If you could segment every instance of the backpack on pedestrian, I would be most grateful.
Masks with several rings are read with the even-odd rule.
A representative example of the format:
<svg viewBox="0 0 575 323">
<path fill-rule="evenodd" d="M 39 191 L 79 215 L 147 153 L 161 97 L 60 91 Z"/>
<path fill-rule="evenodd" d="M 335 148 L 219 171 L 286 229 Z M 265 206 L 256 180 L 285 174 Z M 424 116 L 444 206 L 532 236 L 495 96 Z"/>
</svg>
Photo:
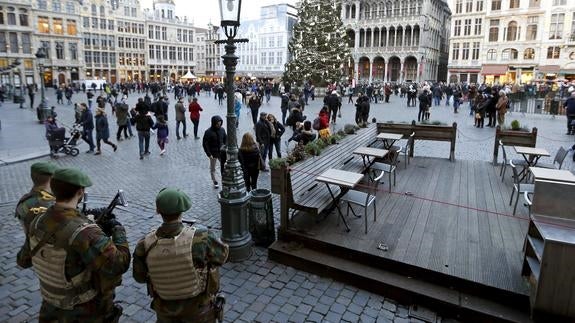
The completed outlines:
<svg viewBox="0 0 575 323">
<path fill-rule="evenodd" d="M 320 127 L 321 122 L 319 117 L 316 117 L 313 122 L 312 124 L 312 128 L 317 131 L 320 130 L 321 125 Z"/>
</svg>

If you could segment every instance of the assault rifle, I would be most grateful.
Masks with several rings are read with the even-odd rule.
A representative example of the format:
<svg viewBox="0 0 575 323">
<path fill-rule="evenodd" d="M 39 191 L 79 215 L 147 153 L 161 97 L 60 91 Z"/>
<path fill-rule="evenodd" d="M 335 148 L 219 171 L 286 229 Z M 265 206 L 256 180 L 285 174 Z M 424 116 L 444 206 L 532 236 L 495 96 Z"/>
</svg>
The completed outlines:
<svg viewBox="0 0 575 323">
<path fill-rule="evenodd" d="M 91 214 L 94 216 L 94 220 L 97 224 L 103 223 L 114 217 L 112 213 L 116 206 L 120 205 L 121 206 L 128 206 L 128 204 L 124 194 L 124 190 L 118 190 L 116 194 L 113 199 L 108 206 L 104 208 L 86 209 L 87 201 L 88 201 L 88 197 L 87 193 L 84 194 L 83 201 L 82 214 Z"/>
</svg>

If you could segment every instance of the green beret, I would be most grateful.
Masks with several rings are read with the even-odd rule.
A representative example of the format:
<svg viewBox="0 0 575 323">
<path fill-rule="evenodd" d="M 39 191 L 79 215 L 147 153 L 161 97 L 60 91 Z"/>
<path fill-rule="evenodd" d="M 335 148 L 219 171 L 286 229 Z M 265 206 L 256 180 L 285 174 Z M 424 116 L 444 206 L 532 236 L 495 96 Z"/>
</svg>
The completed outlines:
<svg viewBox="0 0 575 323">
<path fill-rule="evenodd" d="M 159 213 L 167 215 L 179 214 L 188 210 L 191 208 L 191 200 L 189 196 L 183 192 L 178 189 L 168 188 L 163 188 L 158 194 L 156 198 L 156 206 Z"/>
<path fill-rule="evenodd" d="M 38 162 L 31 165 L 31 173 L 53 175 L 57 168 L 56 165 L 53 164 L 49 162 Z"/>
<path fill-rule="evenodd" d="M 79 170 L 72 168 L 63 168 L 55 171 L 52 178 L 59 181 L 71 184 L 81 187 L 89 187 L 93 185 L 89 177 Z"/>
</svg>

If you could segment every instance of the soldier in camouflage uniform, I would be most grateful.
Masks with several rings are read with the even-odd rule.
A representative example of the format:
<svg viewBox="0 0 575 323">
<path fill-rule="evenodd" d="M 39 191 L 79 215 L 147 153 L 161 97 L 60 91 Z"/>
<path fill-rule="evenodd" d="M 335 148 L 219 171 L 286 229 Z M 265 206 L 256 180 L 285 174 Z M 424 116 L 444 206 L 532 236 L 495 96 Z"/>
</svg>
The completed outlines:
<svg viewBox="0 0 575 323">
<path fill-rule="evenodd" d="M 40 280 L 40 288 L 43 299 L 38 322 L 116 322 L 121 313 L 121 307 L 114 305 L 113 301 L 115 288 L 121 281 L 121 275 L 128 270 L 130 262 L 130 254 L 124 228 L 114 217 L 99 225 L 94 223 L 76 209 L 84 194 L 84 188 L 93 185 L 88 177 L 77 169 L 66 168 L 55 171 L 50 182 L 56 202 L 31 222 L 25 244 L 18 254 L 18 265 L 24 268 L 33 267 Z"/>
<path fill-rule="evenodd" d="M 228 246 L 219 239 L 214 232 L 200 225 L 186 226 L 182 223 L 182 213 L 191 208 L 191 200 L 187 195 L 179 190 L 166 188 L 159 193 L 156 199 L 156 210 L 162 217 L 163 223 L 158 229 L 151 232 L 138 242 L 133 255 L 133 275 L 135 280 L 140 283 L 148 283 L 148 293 L 153 297 L 151 307 L 157 314 L 157 322 L 213 322 L 221 315 L 217 308 L 216 294 L 219 289 L 219 278 L 218 267 L 225 263 L 228 255 Z"/>
<path fill-rule="evenodd" d="M 23 196 L 19 201 L 16 207 L 15 216 L 20 222 L 26 234 L 28 231 L 28 227 L 32 220 L 38 215 L 45 212 L 48 207 L 54 204 L 55 199 L 51 192 L 50 184 L 50 180 L 56 168 L 54 164 L 47 162 L 39 162 L 31 165 L 31 177 L 33 184 L 31 191 Z"/>
</svg>

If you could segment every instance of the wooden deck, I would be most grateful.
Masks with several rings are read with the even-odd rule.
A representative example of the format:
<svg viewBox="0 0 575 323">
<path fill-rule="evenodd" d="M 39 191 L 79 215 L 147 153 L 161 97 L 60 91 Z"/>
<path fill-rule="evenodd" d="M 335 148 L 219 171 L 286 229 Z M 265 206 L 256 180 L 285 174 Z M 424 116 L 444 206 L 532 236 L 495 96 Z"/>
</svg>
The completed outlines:
<svg viewBox="0 0 575 323">
<path fill-rule="evenodd" d="M 390 263 L 399 264 L 395 271 L 401 273 L 402 264 L 407 268 L 415 268 L 431 274 L 431 277 L 452 277 L 451 286 L 461 283 L 502 292 L 502 295 L 517 295 L 524 299 L 529 291 L 521 275 L 522 261 L 522 249 L 528 225 L 527 210 L 520 197 L 516 216 L 511 216 L 513 208 L 509 204 L 511 189 L 511 177 L 502 182 L 499 176 L 499 167 L 483 161 L 457 160 L 453 162 L 443 159 L 415 157 L 407 168 L 401 162 L 397 174 L 397 185 L 389 193 L 387 183 L 380 185 L 377 202 L 377 222 L 373 222 L 372 207 L 369 213 L 369 234 L 364 234 L 364 218 L 347 217 L 352 232 L 346 233 L 342 224 L 338 225 L 335 210 L 319 223 L 315 218 L 300 213 L 292 219 L 289 230 L 283 235 L 284 239 L 305 241 L 324 250 L 344 251 L 347 256 L 358 259 L 365 255 L 370 265 L 375 267 Z M 377 248 L 380 244 L 388 246 L 387 252 Z M 382 265 L 377 264 L 378 259 L 382 259 Z"/>
</svg>

